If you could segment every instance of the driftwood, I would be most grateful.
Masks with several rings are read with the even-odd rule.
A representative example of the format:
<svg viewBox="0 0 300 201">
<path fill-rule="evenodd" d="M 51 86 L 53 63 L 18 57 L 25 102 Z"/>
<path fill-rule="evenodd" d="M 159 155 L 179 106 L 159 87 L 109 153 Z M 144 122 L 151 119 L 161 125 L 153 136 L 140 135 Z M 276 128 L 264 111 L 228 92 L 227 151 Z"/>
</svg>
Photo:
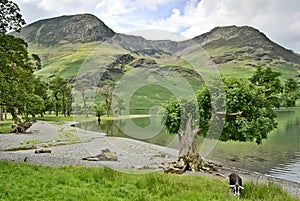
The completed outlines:
<svg viewBox="0 0 300 201">
<path fill-rule="evenodd" d="M 88 157 L 82 158 L 82 160 L 95 161 L 117 161 L 117 153 L 115 152 L 110 151 L 109 149 L 102 150 L 102 153 L 99 154 L 94 156 L 90 156 Z"/>
<path fill-rule="evenodd" d="M 34 153 L 36 154 L 45 153 L 51 153 L 52 150 L 49 148 L 41 147 L 43 148 L 37 148 Z"/>
</svg>

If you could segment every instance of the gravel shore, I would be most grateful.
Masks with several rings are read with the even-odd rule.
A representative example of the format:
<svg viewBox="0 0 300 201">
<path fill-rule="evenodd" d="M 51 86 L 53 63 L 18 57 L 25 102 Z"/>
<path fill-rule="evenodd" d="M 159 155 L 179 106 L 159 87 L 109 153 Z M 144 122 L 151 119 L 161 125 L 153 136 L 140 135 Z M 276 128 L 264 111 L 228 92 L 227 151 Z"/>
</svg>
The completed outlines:
<svg viewBox="0 0 300 201">
<path fill-rule="evenodd" d="M 176 161 L 178 154 L 178 150 L 161 146 L 146 143 L 126 138 L 108 137 L 101 133 L 86 131 L 72 127 L 70 123 L 60 126 L 41 121 L 37 121 L 32 127 L 28 129 L 29 134 L 4 134 L 0 135 L 0 160 L 5 160 L 21 162 L 25 161 L 29 163 L 41 165 L 54 166 L 79 165 L 84 166 L 97 166 L 101 167 L 106 166 L 121 171 L 129 172 L 162 171 L 161 165 L 171 162 Z M 218 173 L 224 177 L 218 177 L 224 180 L 232 172 L 238 173 L 246 182 L 249 181 L 261 183 L 265 183 L 269 181 L 274 181 L 283 187 L 286 191 L 292 195 L 300 198 L 300 184 L 293 182 L 275 178 L 265 175 L 228 167 L 222 167 Z M 117 161 L 92 161 L 82 160 L 83 158 L 100 154 L 104 149 L 108 149 L 112 152 L 115 152 L 117 156 Z M 51 153 L 36 154 L 35 149 L 41 147 L 51 149 Z M 185 174 L 192 174 L 204 176 L 216 176 L 208 173 L 193 173 L 189 172 Z"/>
</svg>

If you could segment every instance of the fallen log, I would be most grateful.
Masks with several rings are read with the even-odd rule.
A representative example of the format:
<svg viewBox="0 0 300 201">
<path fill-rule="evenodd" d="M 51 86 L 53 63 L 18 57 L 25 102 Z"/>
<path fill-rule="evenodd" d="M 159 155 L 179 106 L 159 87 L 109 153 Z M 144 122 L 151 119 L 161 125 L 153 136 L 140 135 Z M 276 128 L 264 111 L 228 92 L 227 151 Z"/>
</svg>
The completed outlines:
<svg viewBox="0 0 300 201">
<path fill-rule="evenodd" d="M 37 148 L 34 153 L 36 154 L 45 153 L 50 153 L 53 151 L 49 148 Z"/>
<path fill-rule="evenodd" d="M 117 153 L 115 152 L 110 151 L 109 149 L 102 150 L 102 153 L 98 154 L 98 155 L 86 157 L 82 158 L 82 160 L 95 161 L 117 161 Z"/>
</svg>

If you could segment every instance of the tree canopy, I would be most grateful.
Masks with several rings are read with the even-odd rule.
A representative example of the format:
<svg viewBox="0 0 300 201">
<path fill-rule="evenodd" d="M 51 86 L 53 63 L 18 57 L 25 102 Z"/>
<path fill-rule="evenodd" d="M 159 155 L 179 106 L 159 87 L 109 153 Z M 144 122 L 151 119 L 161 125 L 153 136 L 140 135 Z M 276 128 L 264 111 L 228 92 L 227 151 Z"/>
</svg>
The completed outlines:
<svg viewBox="0 0 300 201">
<path fill-rule="evenodd" d="M 17 4 L 12 1 L 6 0 L 0 0 L 0 34 L 3 34 L 11 30 L 19 31 L 24 24 L 25 26 L 25 21 L 20 13 L 20 10 Z"/>
<path fill-rule="evenodd" d="M 44 100 L 37 92 L 35 85 L 36 83 L 40 83 L 40 81 L 36 79 L 33 73 L 35 66 L 27 50 L 27 43 L 21 39 L 7 34 L 7 31 L 13 30 L 18 31 L 26 23 L 23 19 L 18 6 L 11 1 L 5 0 L 0 0 L 0 59 L 0 109 L 5 108 L 7 111 L 12 113 L 16 125 L 17 124 L 21 123 L 18 115 L 22 115 L 25 119 L 29 114 L 34 115 L 41 112 L 44 107 Z"/>
<path fill-rule="evenodd" d="M 215 133 L 209 136 L 224 141 L 230 140 L 239 141 L 254 141 L 259 145 L 277 125 L 275 118 L 277 117 L 276 108 L 280 107 L 285 99 L 281 97 L 284 92 L 288 94 L 291 87 L 293 94 L 299 93 L 298 87 L 293 86 L 296 84 L 292 80 L 286 81 L 285 90 L 279 78 L 281 74 L 269 68 L 258 67 L 254 74 L 250 79 L 232 78 L 223 78 L 224 86 L 224 93 L 221 94 L 212 101 L 210 92 L 208 87 L 204 86 L 196 94 L 196 98 L 190 97 L 184 97 L 177 99 L 173 99 L 163 105 L 163 122 L 168 132 L 172 134 L 178 134 L 181 147 L 179 153 L 179 159 L 194 170 L 200 170 L 198 166 L 202 164 L 199 160 L 199 156 L 194 142 L 196 134 L 206 136 L 210 127 L 219 126 L 223 127 L 221 134 Z M 220 102 L 221 98 L 224 100 L 226 111 L 219 111 L 214 106 L 215 102 Z M 212 125 L 213 119 L 223 119 L 224 124 L 216 125 Z M 284 95 L 290 98 L 291 95 Z M 212 86 L 217 88 L 219 86 Z"/>
<path fill-rule="evenodd" d="M 242 141 L 254 141 L 259 144 L 266 138 L 268 133 L 274 129 L 277 125 L 275 120 L 276 114 L 275 108 L 279 107 L 281 103 L 281 99 L 280 96 L 283 90 L 283 87 L 279 79 L 280 73 L 276 72 L 269 68 L 262 69 L 260 66 L 249 80 L 237 78 L 224 78 L 223 80 L 226 93 L 219 97 L 226 99 L 226 112 L 212 111 L 212 104 L 208 87 L 205 86 L 197 92 L 196 96 L 197 100 L 193 100 L 192 98 L 182 98 L 178 100 L 174 99 L 163 105 L 165 114 L 164 119 L 164 123 L 169 133 L 177 134 L 184 125 L 181 121 L 185 120 L 192 115 L 194 128 L 198 127 L 199 134 L 206 135 L 211 122 L 211 118 L 225 117 L 225 121 L 222 134 L 219 139 L 225 141 L 229 140 Z M 183 114 L 188 117 L 182 117 Z"/>
</svg>

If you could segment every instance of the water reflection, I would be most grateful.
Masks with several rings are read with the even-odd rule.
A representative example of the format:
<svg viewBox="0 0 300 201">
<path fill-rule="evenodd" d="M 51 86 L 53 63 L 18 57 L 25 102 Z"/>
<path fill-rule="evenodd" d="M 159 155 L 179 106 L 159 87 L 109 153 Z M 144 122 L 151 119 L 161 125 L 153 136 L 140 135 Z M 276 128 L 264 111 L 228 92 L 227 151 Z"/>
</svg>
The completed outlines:
<svg viewBox="0 0 300 201">
<path fill-rule="evenodd" d="M 269 134 L 268 138 L 264 140 L 262 145 L 258 145 L 248 142 L 244 143 L 236 142 L 219 142 L 214 151 L 211 153 L 210 158 L 217 160 L 228 165 L 268 174 L 278 177 L 292 180 L 300 183 L 300 177 L 299 179 L 300 172 L 299 168 L 300 158 L 296 153 L 300 153 L 300 108 L 294 108 L 292 109 L 280 111 L 277 119 L 278 123 L 278 128 Z"/>
<path fill-rule="evenodd" d="M 149 117 L 145 117 L 147 118 L 124 119 L 110 120 L 106 121 L 101 119 L 100 125 L 98 121 L 83 122 L 75 126 L 86 130 L 88 130 L 98 132 L 106 133 L 107 136 L 116 137 L 123 137 L 128 138 L 135 139 L 149 143 L 170 147 L 176 148 L 178 147 L 177 136 L 175 135 L 170 135 L 166 133 L 164 129 L 163 129 L 159 132 L 154 134 L 150 132 L 146 132 L 142 133 L 139 137 L 136 133 L 136 135 L 127 135 L 127 134 L 123 132 L 126 131 L 125 127 L 128 126 L 130 120 L 130 124 L 132 124 L 132 122 L 137 126 L 141 128 L 146 128 L 149 124 Z"/>
<path fill-rule="evenodd" d="M 263 141 L 262 145 L 256 145 L 255 143 L 247 142 L 219 142 L 215 148 L 209 156 L 210 159 L 216 160 L 224 164 L 253 171 L 270 174 L 276 177 L 292 180 L 300 183 L 300 113 L 300 108 L 294 108 L 292 109 L 280 111 L 277 119 L 278 123 L 278 128 L 268 135 L 268 139 Z M 108 136 L 112 136 L 134 138 L 125 134 L 122 131 L 122 126 L 126 126 L 128 120 L 124 119 L 119 120 L 109 121 L 101 121 L 99 126 L 98 121 L 90 122 L 86 122 L 79 125 L 82 129 L 106 133 Z M 171 147 L 178 148 L 178 141 L 176 135 L 169 135 L 163 130 L 153 137 L 149 137 L 148 139 L 137 139 L 146 142 Z M 149 123 L 149 118 L 140 118 L 134 119 L 134 123 L 141 127 L 146 127 Z M 197 139 L 201 142 L 201 138 Z"/>
<path fill-rule="evenodd" d="M 298 182 L 299 184 L 300 182 L 300 152 L 295 153 L 296 159 L 293 159 L 283 164 L 279 164 L 275 167 L 270 170 L 269 173 L 269 174 L 278 178 L 280 178 Z"/>
</svg>

